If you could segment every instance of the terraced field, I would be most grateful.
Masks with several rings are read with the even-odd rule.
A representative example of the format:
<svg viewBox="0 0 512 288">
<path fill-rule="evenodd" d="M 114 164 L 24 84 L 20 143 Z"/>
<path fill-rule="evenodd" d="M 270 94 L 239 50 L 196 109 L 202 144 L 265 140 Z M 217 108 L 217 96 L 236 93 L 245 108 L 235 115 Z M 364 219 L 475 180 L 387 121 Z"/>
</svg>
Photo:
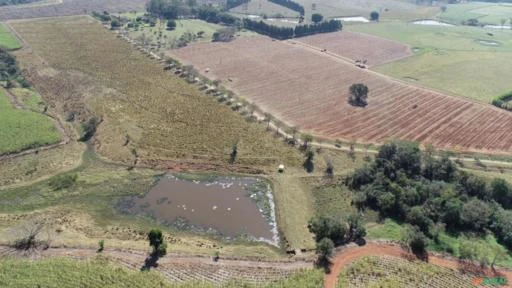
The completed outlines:
<svg viewBox="0 0 512 288">
<path fill-rule="evenodd" d="M 463 274 L 458 271 L 417 261 L 409 261 L 404 259 L 388 256 L 371 256 L 359 259 L 353 263 L 343 271 L 338 282 L 338 287 L 362 288 L 369 287 L 392 287 L 396 288 L 403 287 L 416 287 L 420 288 L 435 287 L 455 288 L 462 287 L 476 287 L 473 283 L 475 277 L 470 274 Z"/>
<path fill-rule="evenodd" d="M 416 141 L 445 149 L 508 154 L 512 153 L 512 135 L 510 128 L 512 124 L 512 114 L 489 106 L 445 95 L 396 81 L 377 73 L 359 68 L 336 55 L 289 42 L 281 42 L 262 37 L 244 37 L 228 43 L 200 43 L 169 52 L 170 56 L 181 60 L 187 64 L 191 64 L 212 79 L 217 79 L 240 95 L 248 98 L 262 108 L 288 124 L 297 126 L 318 136 L 334 139 L 338 138 L 364 143 L 380 143 L 392 138 Z M 349 86 L 355 83 L 365 83 L 369 88 L 368 106 L 364 108 L 353 107 L 347 103 Z"/>
<path fill-rule="evenodd" d="M 325 49 L 329 52 L 355 60 L 367 60 L 367 66 L 374 66 L 404 58 L 414 55 L 407 45 L 366 34 L 343 31 L 334 33 L 324 33 L 295 39 L 299 42 L 316 47 L 320 49 Z"/>
</svg>

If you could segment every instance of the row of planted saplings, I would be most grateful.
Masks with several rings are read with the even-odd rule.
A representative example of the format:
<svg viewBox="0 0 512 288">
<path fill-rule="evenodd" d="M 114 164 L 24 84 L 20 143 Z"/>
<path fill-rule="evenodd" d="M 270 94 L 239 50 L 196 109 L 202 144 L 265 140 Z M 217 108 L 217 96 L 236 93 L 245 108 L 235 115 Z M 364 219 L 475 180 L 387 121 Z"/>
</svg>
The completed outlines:
<svg viewBox="0 0 512 288">
<path fill-rule="evenodd" d="M 214 96 L 219 103 L 224 103 L 229 106 L 230 106 L 233 111 L 238 111 L 244 116 L 249 115 L 248 105 L 244 103 L 239 101 L 234 97 L 232 92 L 228 91 L 224 91 L 218 87 L 218 81 L 209 81 L 198 77 L 199 73 L 191 65 L 183 66 L 178 62 L 173 60 L 168 60 L 164 66 L 164 70 L 170 71 L 168 70 L 174 71 L 173 73 L 184 79 L 191 84 L 197 84 L 200 90 L 204 92 L 207 95 Z"/>
</svg>

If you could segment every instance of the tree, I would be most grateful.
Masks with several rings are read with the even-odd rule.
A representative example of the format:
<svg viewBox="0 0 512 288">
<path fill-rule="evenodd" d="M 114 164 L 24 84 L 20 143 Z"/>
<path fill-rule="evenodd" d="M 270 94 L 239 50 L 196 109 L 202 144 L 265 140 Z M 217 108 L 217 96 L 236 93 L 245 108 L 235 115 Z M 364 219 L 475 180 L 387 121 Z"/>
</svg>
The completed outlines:
<svg viewBox="0 0 512 288">
<path fill-rule="evenodd" d="M 370 20 L 373 21 L 377 21 L 375 22 L 379 21 L 380 16 L 378 12 L 374 11 L 373 10 L 370 14 Z"/>
<path fill-rule="evenodd" d="M 352 214 L 347 218 L 349 229 L 348 227 L 347 236 L 348 241 L 355 241 L 360 239 L 366 236 L 366 230 L 364 226 L 363 220 L 360 214 Z"/>
<path fill-rule="evenodd" d="M 236 160 L 237 155 L 238 151 L 238 143 L 236 143 L 238 142 L 234 143 L 232 147 L 232 151 L 230 155 L 230 162 L 233 164 Z"/>
<path fill-rule="evenodd" d="M 419 228 L 415 226 L 410 226 L 407 230 L 404 239 L 405 242 L 414 254 L 419 255 L 423 255 L 427 252 L 426 251 L 425 249 L 428 243 L 428 238 L 423 234 L 425 233 L 421 232 Z"/>
<path fill-rule="evenodd" d="M 311 233 L 315 234 L 316 243 L 325 238 L 327 238 L 337 245 L 344 243 L 345 239 L 346 229 L 346 225 L 342 223 L 338 220 L 330 217 L 321 216 L 317 216 L 309 220 L 308 224 L 308 228 Z"/>
<path fill-rule="evenodd" d="M 485 202 L 479 199 L 473 198 L 473 199 L 465 203 L 462 208 L 461 215 L 461 219 L 464 225 L 468 228 L 474 231 L 478 232 L 482 231 L 489 226 L 490 221 L 493 214 L 492 208 Z"/>
<path fill-rule="evenodd" d="M 328 238 L 322 238 L 316 245 L 316 253 L 318 257 L 318 265 L 327 269 L 330 263 L 329 259 L 332 255 L 333 254 L 334 244 L 332 240 Z"/>
<path fill-rule="evenodd" d="M 504 179 L 496 178 L 491 182 L 492 197 L 495 201 L 499 203 L 506 209 L 507 209 L 511 208 L 512 204 L 512 188 Z"/>
<path fill-rule="evenodd" d="M 234 37 L 235 31 L 233 28 L 222 28 L 213 33 L 212 40 L 214 42 L 227 42 L 231 41 Z"/>
<path fill-rule="evenodd" d="M 303 166 L 308 173 L 309 173 L 313 172 L 314 168 L 314 162 L 313 164 L 314 155 L 314 151 L 310 149 L 307 149 L 305 154 L 306 156 L 306 158 L 303 164 Z"/>
<path fill-rule="evenodd" d="M 85 142 L 92 138 L 93 137 L 95 133 L 98 125 L 99 125 L 100 121 L 97 117 L 92 117 L 81 125 L 82 131 L 81 137 L 80 137 L 79 141 Z"/>
<path fill-rule="evenodd" d="M 270 128 L 270 124 L 272 119 L 272 115 L 268 113 L 264 113 L 264 122 L 268 123 L 267 124 L 266 130 L 268 131 Z"/>
<path fill-rule="evenodd" d="M 121 25 L 120 21 L 117 19 L 115 18 L 111 20 L 111 29 L 113 30 L 119 28 Z"/>
<path fill-rule="evenodd" d="M 309 148 L 309 144 L 313 141 L 313 136 L 310 134 L 302 134 L 301 136 L 302 142 L 303 140 L 303 145 L 305 149 Z"/>
<path fill-rule="evenodd" d="M 158 229 L 152 229 L 148 234 L 149 245 L 153 248 L 152 254 L 158 257 L 164 256 L 166 254 L 167 250 L 167 244 L 165 243 L 162 231 Z"/>
<path fill-rule="evenodd" d="M 317 13 L 313 13 L 315 14 L 312 14 L 311 21 L 315 23 L 316 24 L 320 22 L 322 22 L 323 18 L 323 15 Z"/>
<path fill-rule="evenodd" d="M 167 30 L 174 30 L 176 27 L 176 21 L 171 19 L 167 21 Z"/>
<path fill-rule="evenodd" d="M 325 174 L 326 172 L 327 177 L 332 178 L 334 174 L 334 167 L 333 163 L 331 159 L 327 159 L 326 162 L 327 162 L 326 165 L 326 169 Z"/>
<path fill-rule="evenodd" d="M 355 106 L 364 107 L 367 105 L 367 98 L 369 91 L 368 87 L 361 83 L 357 83 L 359 84 L 354 84 L 350 86 L 349 91 L 349 97 L 348 101 L 351 105 Z"/>
</svg>

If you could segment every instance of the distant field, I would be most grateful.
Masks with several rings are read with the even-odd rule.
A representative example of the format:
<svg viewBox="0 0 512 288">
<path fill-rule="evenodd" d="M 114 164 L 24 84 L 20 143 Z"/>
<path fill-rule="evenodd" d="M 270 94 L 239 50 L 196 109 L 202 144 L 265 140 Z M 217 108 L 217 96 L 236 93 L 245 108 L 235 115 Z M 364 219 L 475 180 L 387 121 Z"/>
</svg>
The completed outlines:
<svg viewBox="0 0 512 288">
<path fill-rule="evenodd" d="M 53 1 L 46 1 L 43 3 L 34 3 L 26 5 L 4 6 L 0 8 L 0 20 L 16 19 L 33 18 L 46 17 L 65 16 L 85 14 L 91 13 L 93 11 L 108 11 L 112 13 L 135 11 L 143 11 L 145 6 L 146 0 L 59 0 Z"/>
<path fill-rule="evenodd" d="M 415 56 L 373 68 L 377 71 L 412 83 L 416 83 L 462 96 L 479 100 L 488 103 L 495 97 L 512 90 L 508 76 L 512 65 L 512 31 L 508 30 L 473 28 L 475 27 L 444 27 L 397 23 L 381 23 L 374 25 L 351 25 L 346 27 L 347 30 L 371 34 L 410 45 L 416 53 Z M 497 43 L 497 46 L 485 45 L 487 43 Z"/>
<path fill-rule="evenodd" d="M 486 106 L 407 85 L 363 69 L 358 68 L 353 64 L 332 55 L 289 42 L 281 42 L 262 37 L 237 38 L 229 43 L 199 43 L 177 50 L 171 50 L 170 55 L 196 67 L 200 72 L 209 67 L 208 77 L 218 79 L 241 95 L 247 97 L 261 107 L 286 123 L 295 125 L 306 131 L 311 131 L 316 135 L 334 139 L 338 138 L 370 143 L 381 142 L 391 138 L 412 140 L 424 143 L 430 143 L 440 148 L 512 153 L 512 137 L 506 127 L 512 123 L 512 114 Z M 360 81 L 369 86 L 369 105 L 363 109 L 353 107 L 346 102 L 349 86 Z M 301 62 L 295 59 L 308 59 Z"/>
<path fill-rule="evenodd" d="M 18 41 L 3 24 L 0 24 L 0 47 L 2 47 L 8 49 L 17 49 L 21 47 L 20 43 Z"/>
<path fill-rule="evenodd" d="M 297 12 L 277 4 L 270 2 L 266 0 L 251 0 L 247 5 L 243 4 L 231 9 L 230 11 L 241 16 L 248 14 L 249 15 L 255 15 L 262 16 L 264 15 L 270 18 L 280 15 L 286 17 L 299 17 L 299 13 Z"/>
<path fill-rule="evenodd" d="M 27 149 L 55 143 L 59 141 L 61 137 L 54 123 L 50 118 L 34 112 L 14 108 L 4 90 L 0 88 L 0 154 L 18 152 Z"/>
<path fill-rule="evenodd" d="M 421 18 L 428 18 L 432 17 L 439 12 L 439 7 L 418 6 L 406 0 L 327 0 L 318 2 L 314 0 L 297 0 L 305 9 L 305 21 L 310 22 L 312 13 L 319 13 L 327 18 L 331 18 L 349 16 L 361 16 L 369 18 L 372 11 L 378 11 L 381 15 L 381 19 L 385 20 L 394 19 L 409 20 Z M 253 0 L 246 6 L 242 5 L 232 9 L 232 12 L 255 15 L 260 15 L 264 14 L 271 17 L 278 13 L 286 17 L 295 17 L 299 14 L 289 9 L 275 5 L 264 0 Z M 312 10 L 312 3 L 316 4 L 315 10 Z"/>
<path fill-rule="evenodd" d="M 375 66 L 414 55 L 407 45 L 402 44 L 366 34 L 356 33 L 345 31 L 341 32 L 317 34 L 312 36 L 297 38 L 296 41 L 317 47 L 320 49 L 327 49 L 327 52 L 337 54 L 353 60 L 367 60 L 367 66 Z"/>
<path fill-rule="evenodd" d="M 420 288 L 435 287 L 455 288 L 462 287 L 477 287 L 472 285 L 474 276 L 470 274 L 464 274 L 454 270 L 437 266 L 419 261 L 409 261 L 404 259 L 388 256 L 378 257 L 374 255 L 369 257 L 364 257 L 355 261 L 342 272 L 338 281 L 337 287 L 341 288 L 351 287 L 349 288 L 382 287 L 391 287 L 395 288 L 416 287 Z"/>
<path fill-rule="evenodd" d="M 193 42 L 212 42 L 212 36 L 216 31 L 222 27 L 222 26 L 200 20 L 190 19 L 185 19 L 183 20 L 176 20 L 176 28 L 171 31 L 165 29 L 162 29 L 163 44 L 160 51 L 165 51 L 172 48 L 176 45 L 177 40 L 185 34 L 188 33 L 195 35 L 199 32 L 203 32 L 202 38 L 196 38 Z M 128 37 L 137 41 L 140 41 L 140 39 L 145 38 L 148 43 L 157 45 L 158 42 L 156 33 L 160 24 L 158 22 L 155 27 L 148 27 L 150 26 L 140 27 L 136 30 L 132 28 L 125 28 L 128 33 Z M 163 23 L 164 27 L 167 24 Z"/>
<path fill-rule="evenodd" d="M 463 21 L 473 18 L 478 19 L 479 22 L 485 24 L 501 25 L 501 20 L 503 19 L 507 20 L 505 25 L 510 25 L 509 21 L 512 14 L 512 4 L 508 3 L 502 3 L 470 2 L 472 3 L 454 4 L 447 5 L 447 9 L 446 12 L 441 13 L 437 16 L 444 21 L 450 22 L 455 24 L 459 24 Z"/>
<path fill-rule="evenodd" d="M 242 164 L 253 164 L 298 163 L 298 153 L 267 134 L 262 126 L 248 123 L 228 106 L 217 102 L 214 98 L 205 96 L 198 89 L 179 78 L 166 73 L 160 65 L 147 59 L 143 54 L 134 51 L 131 45 L 119 39 L 112 33 L 88 17 L 57 19 L 29 22 L 22 22 L 13 24 L 18 31 L 30 44 L 33 50 L 47 61 L 51 67 L 33 67 L 31 54 L 19 54 L 19 61 L 31 71 L 29 78 L 47 101 L 60 107 L 63 117 L 74 110 L 84 120 L 92 115 L 102 116 L 104 121 L 100 126 L 97 135 L 99 153 L 113 160 L 131 163 L 137 158 L 148 163 L 161 160 L 186 159 L 198 161 L 219 161 L 227 164 L 233 143 L 238 142 L 238 162 Z"/>
</svg>

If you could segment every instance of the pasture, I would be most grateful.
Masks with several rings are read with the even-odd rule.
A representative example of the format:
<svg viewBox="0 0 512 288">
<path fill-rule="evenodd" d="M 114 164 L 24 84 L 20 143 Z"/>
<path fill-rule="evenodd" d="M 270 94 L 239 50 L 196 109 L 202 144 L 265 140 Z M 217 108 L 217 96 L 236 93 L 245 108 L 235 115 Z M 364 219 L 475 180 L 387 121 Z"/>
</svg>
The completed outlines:
<svg viewBox="0 0 512 288">
<path fill-rule="evenodd" d="M 297 126 L 318 136 L 333 139 L 341 138 L 363 143 L 380 143 L 390 138 L 416 141 L 443 149 L 478 151 L 486 153 L 500 153 L 511 154 L 512 144 L 507 128 L 512 122 L 512 114 L 488 106 L 445 95 L 406 84 L 367 70 L 359 68 L 336 55 L 289 42 L 274 41 L 265 37 L 249 37 L 237 39 L 229 43 L 200 43 L 169 52 L 170 56 L 177 58 L 203 72 L 209 67 L 208 77 L 219 80 L 239 95 L 246 97 L 287 124 Z M 368 104 L 365 108 L 353 107 L 347 103 L 349 85 L 360 82 L 366 84 L 370 90 Z"/>
<path fill-rule="evenodd" d="M 169 165 L 176 159 L 188 159 L 200 167 L 205 162 L 220 162 L 220 166 L 227 164 L 233 143 L 238 143 L 238 164 L 260 166 L 279 163 L 298 163 L 300 159 L 298 153 L 267 134 L 263 126 L 248 122 L 226 105 L 220 104 L 212 97 L 208 97 L 182 79 L 163 70 L 162 66 L 149 60 L 141 53 L 134 51 L 131 45 L 121 40 L 88 17 L 72 18 L 13 23 L 18 32 L 29 42 L 33 50 L 48 63 L 50 67 L 33 65 L 37 62 L 30 53 L 20 54 L 18 58 L 22 66 L 31 71 L 29 78 L 48 103 L 54 103 L 63 117 L 73 111 L 82 122 L 95 115 L 104 119 L 97 131 L 96 140 L 98 153 L 112 160 L 130 164 L 137 159 L 140 164 L 154 165 L 158 164 Z"/>
<path fill-rule="evenodd" d="M 41 114 L 30 111 L 15 108 L 10 102 L 5 90 L 0 89 L 0 154 L 13 153 L 22 151 L 28 149 L 55 143 L 60 142 L 61 136 L 54 123 L 51 119 Z"/>
<path fill-rule="evenodd" d="M 393 22 L 367 25 L 350 25 L 345 28 L 349 30 L 378 36 L 410 45 L 414 52 L 414 56 L 373 68 L 375 71 L 406 81 L 465 97 L 488 103 L 497 96 L 509 92 L 511 88 L 508 76 L 512 62 L 512 30 L 486 29 L 466 26 L 450 27 L 421 25 L 406 23 Z M 498 43 L 495 45 L 485 45 L 489 43 Z"/>
<path fill-rule="evenodd" d="M 21 46 L 17 39 L 12 35 L 8 29 L 4 24 L 0 24 L 0 47 L 2 47 L 9 50 L 22 48 L 21 47 Z"/>
<path fill-rule="evenodd" d="M 458 25 L 462 22 L 472 18 L 477 19 L 481 24 L 488 25 L 501 25 L 501 20 L 506 20 L 505 25 L 510 25 L 510 18 L 512 14 L 512 4 L 508 3 L 503 3 L 469 2 L 471 3 L 457 4 L 449 4 L 446 11 L 438 15 L 439 19 Z"/>
<path fill-rule="evenodd" d="M 441 287 L 445 288 L 454 287 L 475 287 L 473 284 L 474 275 L 461 273 L 459 271 L 437 266 L 416 260 L 417 261 L 409 261 L 404 259 L 388 256 L 369 256 L 358 259 L 347 267 L 340 275 L 337 285 L 338 288 L 345 287 L 357 288 L 368 287 Z"/>
</svg>

